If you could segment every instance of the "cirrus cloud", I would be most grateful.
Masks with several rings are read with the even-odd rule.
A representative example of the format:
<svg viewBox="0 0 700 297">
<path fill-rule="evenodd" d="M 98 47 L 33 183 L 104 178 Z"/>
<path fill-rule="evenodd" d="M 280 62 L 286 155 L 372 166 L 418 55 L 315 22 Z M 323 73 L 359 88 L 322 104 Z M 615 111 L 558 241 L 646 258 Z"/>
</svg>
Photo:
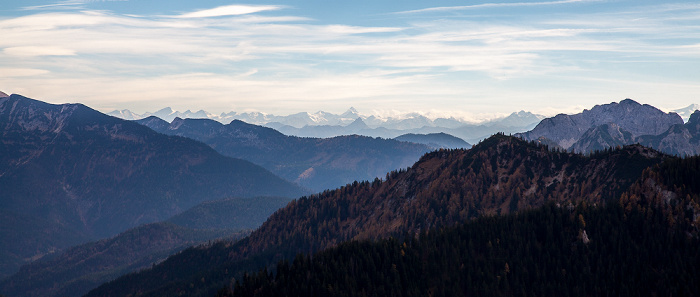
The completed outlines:
<svg viewBox="0 0 700 297">
<path fill-rule="evenodd" d="M 403 107 L 409 111 L 424 109 L 509 113 L 511 108 L 537 110 L 559 98 L 576 98 L 578 105 L 587 106 L 626 97 L 681 106 L 689 104 L 671 102 L 650 89 L 672 87 L 675 102 L 688 101 L 698 89 L 693 75 L 700 66 L 698 47 L 700 40 L 697 5 L 671 6 L 643 6 L 619 11 L 610 10 L 589 14 L 568 13 L 522 16 L 515 22 L 507 18 L 475 18 L 450 15 L 451 8 L 429 10 L 451 17 L 411 18 L 389 14 L 391 21 L 374 25 L 324 22 L 286 13 L 288 7 L 273 5 L 230 5 L 172 15 L 133 15 L 107 11 L 84 10 L 38 13 L 0 20 L 0 66 L 13 70 L 13 76 L 0 76 L 0 86 L 14 90 L 30 90 L 40 100 L 45 95 L 82 101 L 98 108 L 156 108 L 165 106 L 226 112 L 235 108 L 280 113 L 314 109 L 321 105 L 343 111 L 350 104 L 361 109 L 383 109 Z M 498 8 L 534 5 L 556 7 L 596 2 L 565 0 L 545 2 L 487 3 L 453 9 Z M 80 89 L 60 88 L 82 82 Z M 625 78 L 622 91 L 615 79 Z"/>
<path fill-rule="evenodd" d="M 77 53 L 73 50 L 65 48 L 53 46 L 19 46 L 17 47 L 9 47 L 4 49 L 3 52 L 8 55 L 12 56 L 25 57 L 48 56 L 73 56 Z"/>
<path fill-rule="evenodd" d="M 250 14 L 266 11 L 270 11 L 282 9 L 282 6 L 272 5 L 263 5 L 259 6 L 247 5 L 229 5 L 225 6 L 222 6 L 210 9 L 206 9 L 183 14 L 174 17 L 181 18 L 206 18 L 211 17 L 232 16 Z"/>
</svg>

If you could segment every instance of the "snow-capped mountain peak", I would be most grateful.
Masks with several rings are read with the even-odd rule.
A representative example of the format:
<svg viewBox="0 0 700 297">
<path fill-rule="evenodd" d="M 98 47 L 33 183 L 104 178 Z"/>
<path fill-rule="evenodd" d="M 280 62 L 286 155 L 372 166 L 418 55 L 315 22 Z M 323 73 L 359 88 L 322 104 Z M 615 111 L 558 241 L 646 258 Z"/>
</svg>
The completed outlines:
<svg viewBox="0 0 700 297">
<path fill-rule="evenodd" d="M 692 104 L 686 107 L 677 109 L 671 111 L 680 115 L 684 122 L 688 122 L 690 117 L 696 110 L 700 110 L 700 104 Z"/>
</svg>

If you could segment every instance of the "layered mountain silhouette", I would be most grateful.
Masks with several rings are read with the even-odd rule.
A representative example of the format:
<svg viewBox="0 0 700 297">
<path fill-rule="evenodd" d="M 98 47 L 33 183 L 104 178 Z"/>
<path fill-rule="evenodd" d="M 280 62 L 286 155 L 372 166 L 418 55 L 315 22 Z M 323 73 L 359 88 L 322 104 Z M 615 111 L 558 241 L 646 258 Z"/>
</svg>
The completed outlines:
<svg viewBox="0 0 700 297">
<path fill-rule="evenodd" d="M 427 145 L 433 149 L 437 149 L 444 148 L 442 149 L 457 148 L 469 148 L 472 146 L 470 144 L 461 139 L 445 133 L 417 134 L 408 133 L 394 138 L 396 140 L 408 142 L 419 143 Z"/>
<path fill-rule="evenodd" d="M 246 215 L 262 218 L 271 213 L 240 199 L 205 202 L 232 196 L 300 194 L 304 191 L 276 177 L 258 166 L 214 152 L 228 146 L 249 158 L 271 159 L 268 155 L 281 154 L 304 165 L 285 163 L 286 169 L 308 179 L 322 166 L 345 166 L 368 167 L 353 154 L 362 147 L 367 155 L 391 158 L 383 149 L 387 140 L 358 136 L 315 139 L 315 149 L 302 139 L 238 121 L 225 125 L 209 120 L 173 120 L 172 124 L 153 117 L 140 122 L 172 136 L 161 135 L 135 123 L 107 117 L 81 105 L 52 105 L 16 96 L 0 99 L 0 189 L 3 239 L 1 249 L 11 265 L 32 261 L 61 246 L 120 232 L 105 228 L 107 222 L 124 225 L 169 219 L 165 222 L 138 226 L 111 238 L 89 243 L 43 257 L 0 283 L 0 293 L 16 295 L 78 295 L 105 280 L 134 269 L 151 267 L 119 278 L 93 290 L 86 296 L 228 296 L 233 288 L 258 295 L 267 292 L 337 292 L 350 282 L 345 293 L 392 292 L 384 277 L 397 271 L 410 285 L 398 285 L 416 296 L 453 293 L 459 284 L 472 283 L 478 296 L 492 291 L 501 295 L 527 294 L 521 284 L 542 283 L 533 295 L 580 295 L 609 292 L 662 292 L 669 285 L 677 295 L 696 295 L 697 289 L 689 280 L 698 279 L 697 250 L 700 231 L 700 157 L 678 158 L 638 144 L 653 146 L 675 155 L 691 155 L 700 129 L 700 112 L 693 113 L 685 124 L 679 116 L 628 100 L 599 106 L 577 115 L 562 115 L 546 120 L 529 132 L 513 137 L 499 133 L 468 149 L 442 149 L 425 154 L 413 166 L 366 179 L 297 199 L 273 214 L 262 226 L 240 241 L 226 240 L 184 249 L 186 245 L 231 233 L 219 229 L 245 225 Z M 355 118 L 352 129 L 366 129 L 368 120 Z M 339 267 L 351 267 L 352 274 L 338 273 Z M 263 269 L 276 266 L 280 273 L 273 275 Z M 164 255 L 180 250 L 165 261 Z M 14 241 L 24 241 L 22 251 Z M 175 135 L 185 134 L 199 142 Z M 310 168 L 308 160 L 320 162 Z M 332 278 L 341 282 L 324 283 Z"/>
<path fill-rule="evenodd" d="M 678 114 L 682 117 L 685 122 L 687 122 L 692 114 L 697 110 L 700 110 L 700 104 L 690 104 L 689 106 L 682 108 L 676 109 L 672 111 Z"/>
<path fill-rule="evenodd" d="M 452 117 L 432 119 L 418 113 L 410 113 L 393 116 L 363 115 L 352 107 L 342 114 L 337 114 L 321 111 L 314 113 L 302 112 L 284 116 L 255 112 L 238 113 L 234 111 L 217 115 L 202 110 L 195 112 L 188 110 L 184 112 L 176 111 L 169 107 L 153 112 L 138 114 L 126 109 L 113 111 L 107 114 L 129 120 L 139 120 L 154 116 L 164 120 L 169 123 L 177 118 L 210 119 L 223 123 L 229 123 L 234 120 L 239 120 L 247 123 L 269 127 L 288 135 L 304 137 L 327 138 L 355 134 L 374 137 L 393 138 L 405 134 L 427 134 L 444 133 L 453 135 L 469 142 L 476 142 L 498 132 L 511 133 L 523 132 L 532 129 L 544 116 L 524 111 L 514 112 L 507 116 L 477 123 L 469 122 Z"/>
<path fill-rule="evenodd" d="M 356 135 L 341 136 L 325 139 L 288 136 L 270 128 L 249 124 L 236 120 L 226 125 L 213 120 L 203 119 L 176 119 L 169 123 L 155 117 L 150 117 L 137 122 L 163 134 L 183 136 L 201 141 L 209 145 L 223 155 L 248 160 L 264 167 L 278 175 L 315 191 L 336 188 L 357 180 L 369 180 L 383 176 L 389 171 L 410 166 L 431 148 L 425 145 Z"/>
<path fill-rule="evenodd" d="M 456 224 L 472 218 L 522 211 L 553 202 L 569 207 L 579 203 L 602 204 L 618 199 L 642 174 L 643 170 L 670 158 L 653 150 L 637 145 L 628 146 L 587 156 L 561 151 L 551 151 L 549 147 L 497 134 L 468 150 L 441 150 L 427 154 L 410 169 L 390 172 L 384 180 L 361 182 L 296 200 L 274 214 L 258 229 L 249 236 L 236 243 L 221 243 L 205 249 L 192 249 L 171 258 L 149 270 L 123 277 L 93 290 L 86 296 L 123 296 L 137 292 L 146 296 L 162 296 L 176 294 L 210 296 L 222 287 L 233 286 L 234 279 L 240 279 L 242 270 L 253 271 L 299 253 L 310 253 L 350 240 L 376 239 L 425 232 Z"/>
<path fill-rule="evenodd" d="M 572 115 L 561 114 L 551 118 L 544 119 L 533 130 L 515 135 L 527 140 L 536 140 L 541 142 L 555 144 L 561 148 L 577 152 L 588 153 L 607 148 L 630 144 L 639 143 L 669 154 L 682 155 L 694 155 L 700 153 L 700 146 L 697 141 L 700 137 L 697 127 L 700 123 L 700 116 L 696 113 L 690 116 L 689 120 L 686 124 L 677 113 L 666 113 L 652 106 L 638 103 L 630 99 L 626 99 L 619 102 L 602 105 L 597 105 L 590 110 L 585 110 L 581 113 Z"/>
<path fill-rule="evenodd" d="M 293 135 L 305 137 L 320 137 L 324 138 L 352 134 L 364 135 L 373 137 L 394 138 L 406 134 L 436 134 L 443 133 L 452 135 L 468 142 L 477 142 L 493 134 L 500 132 L 511 134 L 526 131 L 533 128 L 544 117 L 523 111 L 513 113 L 506 117 L 478 124 L 468 123 L 452 118 L 440 118 L 433 120 L 418 114 L 409 114 L 407 118 L 387 121 L 372 116 L 365 118 L 357 117 L 351 124 L 319 125 L 306 125 L 302 127 L 298 127 L 278 122 L 269 122 L 264 125 L 275 129 L 287 135 Z"/>
<path fill-rule="evenodd" d="M 243 237 L 262 224 L 272 213 L 289 203 L 290 199 L 285 197 L 256 197 L 254 198 L 234 198 L 204 202 L 163 222 L 146 224 L 125 231 L 113 237 L 72 247 L 61 253 L 22 266 L 19 272 L 0 282 L 0 291 L 10 296 L 80 296 L 99 285 L 122 275 L 149 267 L 186 248 L 215 240 L 233 240 Z"/>
<path fill-rule="evenodd" d="M 204 201 L 231 197 L 276 196 L 297 197 L 306 192 L 299 187 L 250 162 L 222 156 L 205 144 L 185 138 L 163 135 L 141 125 L 102 114 L 81 104 L 54 105 L 16 95 L 0 98 L 0 214 L 0 236 L 3 240 L 0 249 L 0 276 L 5 276 L 15 271 L 20 265 L 76 244 L 113 235 L 141 224 L 163 220 Z"/>
</svg>

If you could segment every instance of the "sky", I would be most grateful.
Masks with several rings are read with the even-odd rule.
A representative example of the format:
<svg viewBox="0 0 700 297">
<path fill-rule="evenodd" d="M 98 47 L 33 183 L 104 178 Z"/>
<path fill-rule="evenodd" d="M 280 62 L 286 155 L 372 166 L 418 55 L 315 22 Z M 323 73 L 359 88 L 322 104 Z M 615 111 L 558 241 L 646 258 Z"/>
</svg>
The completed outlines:
<svg viewBox="0 0 700 297">
<path fill-rule="evenodd" d="M 630 98 L 668 111 L 700 102 L 700 3 L 696 1 L 599 0 L 509 1 L 366 1 L 275 0 L 243 2 L 211 0 L 195 1 L 131 0 L 0 0 L 0 90 L 54 103 L 80 102 L 104 112 L 125 108 L 141 113 L 169 106 L 176 110 L 205 110 L 213 113 L 258 111 L 280 115 L 321 110 L 340 114 L 351 106 L 366 114 L 416 112 L 435 117 L 446 116 L 476 120 L 523 110 L 548 115 L 579 112 L 586 108 Z"/>
</svg>

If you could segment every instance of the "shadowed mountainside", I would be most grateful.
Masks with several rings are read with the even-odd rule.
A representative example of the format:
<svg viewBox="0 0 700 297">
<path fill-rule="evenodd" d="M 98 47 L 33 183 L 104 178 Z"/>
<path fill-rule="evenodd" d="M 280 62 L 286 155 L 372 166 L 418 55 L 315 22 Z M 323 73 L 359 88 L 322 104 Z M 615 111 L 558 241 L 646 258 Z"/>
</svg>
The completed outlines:
<svg viewBox="0 0 700 297">
<path fill-rule="evenodd" d="M 190 246 L 225 237 L 229 240 L 237 239 L 246 235 L 259 226 L 275 211 L 289 203 L 290 199 L 283 197 L 256 197 L 254 198 L 233 198 L 202 203 L 163 222 L 147 224 L 127 230 L 114 237 L 72 247 L 61 253 L 22 266 L 19 272 L 0 282 L 0 292 L 12 296 L 81 296 L 102 283 L 109 281 L 124 274 L 146 268 L 165 259 L 169 256 Z"/>
<path fill-rule="evenodd" d="M 201 141 L 209 145 L 223 155 L 244 159 L 260 165 L 278 175 L 315 191 L 336 188 L 358 180 L 367 180 L 382 176 L 390 171 L 410 166 L 422 155 L 431 150 L 428 146 L 385 139 L 354 135 L 326 138 L 305 138 L 285 135 L 273 129 L 249 124 L 236 120 L 226 125 L 207 119 L 175 119 L 171 124 L 154 117 L 136 121 L 161 133 L 186 137 Z"/>
<path fill-rule="evenodd" d="M 0 236 L 3 240 L 0 246 L 0 276 L 7 276 L 23 264 L 76 244 L 111 236 L 141 224 L 163 220 L 204 201 L 230 197 L 277 196 L 298 197 L 306 191 L 247 161 L 222 156 L 204 144 L 185 138 L 162 135 L 135 123 L 108 116 L 80 104 L 54 105 L 16 95 L 0 98 L 0 224 Z"/>
</svg>

